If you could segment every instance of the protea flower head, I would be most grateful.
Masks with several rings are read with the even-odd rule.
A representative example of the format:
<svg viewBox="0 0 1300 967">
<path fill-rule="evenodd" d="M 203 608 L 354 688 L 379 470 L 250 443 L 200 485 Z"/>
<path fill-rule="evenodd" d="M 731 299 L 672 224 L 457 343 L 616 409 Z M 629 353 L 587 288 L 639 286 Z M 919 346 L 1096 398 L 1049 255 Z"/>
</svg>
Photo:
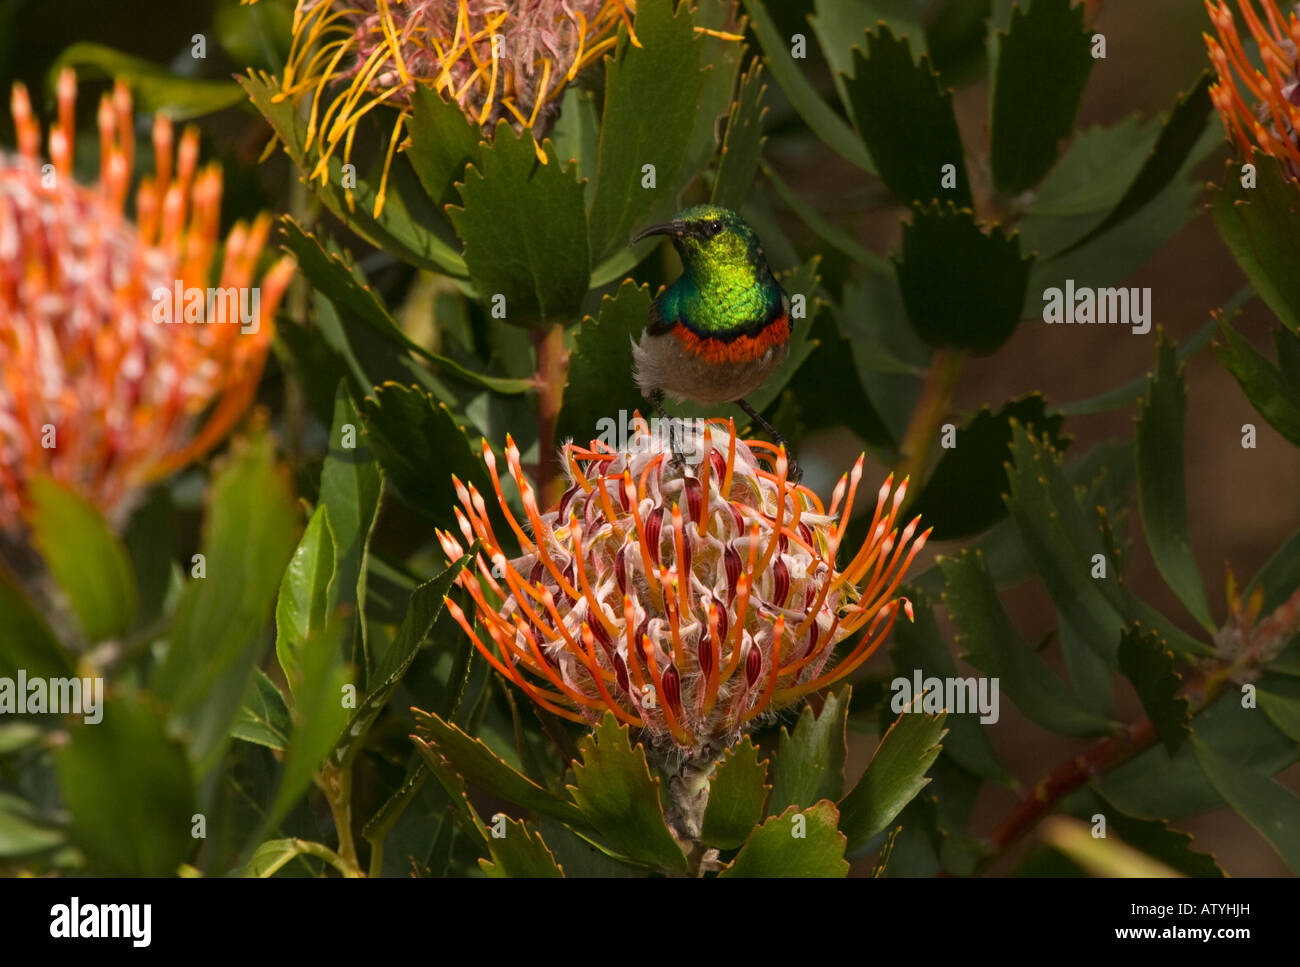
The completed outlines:
<svg viewBox="0 0 1300 967">
<path fill-rule="evenodd" d="M 1255 0 L 1238 0 L 1237 6 L 1258 47 L 1263 71 L 1252 65 L 1238 35 L 1232 9 L 1227 0 L 1206 0 L 1206 6 L 1220 39 L 1204 36 L 1218 78 L 1210 93 L 1229 135 L 1246 158 L 1253 158 L 1257 148 L 1279 160 L 1292 178 L 1300 182 L 1300 69 L 1296 54 L 1300 43 L 1300 7 L 1294 8 L 1288 18 L 1278 8 L 1274 0 L 1258 0 L 1265 16 L 1262 21 L 1255 8 Z"/>
<path fill-rule="evenodd" d="M 319 156 L 310 176 L 325 181 L 330 157 L 342 144 L 342 159 L 348 161 L 359 120 L 381 104 L 399 109 L 390 135 L 374 211 L 376 218 L 383 208 L 389 171 L 417 85 L 433 89 L 459 105 L 467 117 L 489 137 L 500 119 L 508 120 L 519 131 L 530 130 L 540 164 L 549 163 L 538 143 L 554 122 L 565 87 L 618 43 L 619 27 L 626 24 L 630 43 L 640 46 L 633 27 L 634 0 L 299 0 L 294 15 L 292 46 L 278 98 L 312 96 L 306 139 Z M 739 35 L 696 27 L 696 31 L 739 42 Z"/>
<path fill-rule="evenodd" d="M 630 2 L 622 0 L 299 0 L 294 17 L 292 46 L 279 96 L 296 98 L 310 91 L 312 98 L 307 137 L 320 156 L 311 177 L 327 178 L 329 158 L 342 143 L 344 162 L 349 158 L 358 120 L 383 103 L 400 109 L 390 138 L 374 214 L 382 210 L 388 173 L 416 84 L 432 88 L 459 104 L 467 116 L 488 134 L 503 117 L 520 129 L 533 129 L 539 138 L 552 124 L 563 89 L 577 74 L 616 44 L 619 24 L 631 25 Z"/>
<path fill-rule="evenodd" d="M 170 121 L 160 114 L 154 122 L 155 175 L 143 178 L 136 193 L 136 223 L 124 216 L 134 154 L 132 101 L 121 82 L 99 105 L 100 166 L 98 184 L 85 187 L 72 180 L 76 78 L 67 71 L 58 80 L 58 119 L 48 132 L 49 162 L 39 158 L 41 133 L 24 86 L 14 85 L 11 104 L 19 151 L 15 157 L 0 152 L 0 532 L 18 527 L 29 479 L 43 472 L 76 490 L 118 524 L 140 485 L 185 465 L 217 444 L 250 405 L 272 336 L 271 318 L 295 267 L 282 259 L 260 282 L 257 319 L 246 326 L 242 317 L 204 320 L 207 324 L 158 324 L 158 290 L 189 292 L 214 285 L 239 292 L 254 284 L 256 265 L 271 226 L 269 215 L 233 227 L 217 260 L 222 177 L 217 165 L 198 168 L 198 133 L 187 130 L 176 146 Z"/>
<path fill-rule="evenodd" d="M 661 755 L 708 762 L 761 718 L 855 671 L 884 640 L 901 608 L 911 617 L 911 603 L 895 595 L 902 577 L 929 534 L 917 534 L 919 517 L 899 530 L 896 522 L 907 485 L 882 484 L 866 541 L 841 568 L 836 562 L 863 471 L 862 459 L 837 483 L 829 509 L 811 491 L 788 480 L 785 451 L 764 442 L 738 440 L 732 422 L 717 420 L 679 431 L 685 469 L 674 468 L 668 443 L 637 417 L 635 436 L 624 453 L 600 441 L 563 450 L 570 485 L 554 508 L 540 510 L 513 441 L 506 442 L 507 469 L 519 491 L 526 521 L 515 519 L 504 497 L 495 457 L 484 443 L 484 456 L 502 513 L 524 554 L 508 561 L 489 518 L 484 495 L 457 480 L 458 520 L 464 542 L 481 541 L 482 550 L 458 578 L 474 603 L 479 631 L 450 598 L 448 609 L 495 669 L 548 711 L 579 722 L 596 722 L 609 711 L 648 736 Z M 468 552 L 460 539 L 443 531 L 439 538 L 449 561 Z M 859 632 L 857 642 L 835 662 L 836 645 Z"/>
</svg>

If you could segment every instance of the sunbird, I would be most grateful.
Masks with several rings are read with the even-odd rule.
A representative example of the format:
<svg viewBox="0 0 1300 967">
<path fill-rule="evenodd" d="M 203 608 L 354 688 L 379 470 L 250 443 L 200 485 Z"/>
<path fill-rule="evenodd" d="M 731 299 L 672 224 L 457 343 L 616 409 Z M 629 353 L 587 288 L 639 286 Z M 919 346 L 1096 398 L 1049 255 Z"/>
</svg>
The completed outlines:
<svg viewBox="0 0 1300 967">
<path fill-rule="evenodd" d="M 737 212 L 719 206 L 699 205 L 682 209 L 671 221 L 646 228 L 631 239 L 635 242 L 652 235 L 669 235 L 682 261 L 683 273 L 654 299 L 640 343 L 633 343 L 634 375 L 639 388 L 672 427 L 663 405 L 664 395 L 705 405 L 735 402 L 779 444 L 789 449 L 782 436 L 743 398 L 769 379 L 787 358 L 791 333 L 790 299 L 772 273 L 756 233 Z M 802 475 L 791 454 L 790 477 L 796 480 Z"/>
</svg>

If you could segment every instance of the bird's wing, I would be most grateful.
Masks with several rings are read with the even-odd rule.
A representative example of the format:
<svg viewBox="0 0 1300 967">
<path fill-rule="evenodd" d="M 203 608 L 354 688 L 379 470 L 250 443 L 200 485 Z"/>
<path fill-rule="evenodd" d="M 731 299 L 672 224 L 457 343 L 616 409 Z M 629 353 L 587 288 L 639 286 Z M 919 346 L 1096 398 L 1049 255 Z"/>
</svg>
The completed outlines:
<svg viewBox="0 0 1300 967">
<path fill-rule="evenodd" d="M 670 331 L 676 323 L 676 318 L 670 318 L 664 314 L 662 300 L 657 298 L 651 305 L 645 331 L 652 335 L 661 335 Z"/>
</svg>

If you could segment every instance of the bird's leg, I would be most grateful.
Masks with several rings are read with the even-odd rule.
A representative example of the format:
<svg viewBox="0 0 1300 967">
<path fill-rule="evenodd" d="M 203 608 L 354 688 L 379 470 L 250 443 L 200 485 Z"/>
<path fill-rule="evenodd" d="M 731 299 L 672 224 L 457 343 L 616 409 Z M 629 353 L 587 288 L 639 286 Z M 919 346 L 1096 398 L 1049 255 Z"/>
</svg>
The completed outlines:
<svg viewBox="0 0 1300 967">
<path fill-rule="evenodd" d="M 686 463 L 681 449 L 678 444 L 673 418 L 668 414 L 663 405 L 664 394 L 662 390 L 654 390 L 649 397 L 651 402 L 668 428 L 670 451 L 672 455 L 669 466 L 679 474 L 684 475 Z"/>
<path fill-rule="evenodd" d="M 742 398 L 735 401 L 738 406 L 754 421 L 780 446 L 784 447 L 789 461 L 787 477 L 791 482 L 797 484 L 801 481 L 803 472 L 794 456 L 792 447 L 776 429 L 749 404 Z"/>
</svg>

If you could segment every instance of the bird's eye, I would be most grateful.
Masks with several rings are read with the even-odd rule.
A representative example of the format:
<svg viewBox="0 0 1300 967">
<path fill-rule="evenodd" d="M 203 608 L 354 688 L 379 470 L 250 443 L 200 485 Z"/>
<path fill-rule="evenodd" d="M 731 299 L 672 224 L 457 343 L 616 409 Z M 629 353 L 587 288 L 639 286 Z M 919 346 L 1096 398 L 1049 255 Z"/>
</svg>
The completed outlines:
<svg viewBox="0 0 1300 967">
<path fill-rule="evenodd" d="M 723 227 L 721 221 L 716 219 L 705 222 L 705 227 L 708 237 L 713 237 L 717 235 L 721 232 Z"/>
</svg>

